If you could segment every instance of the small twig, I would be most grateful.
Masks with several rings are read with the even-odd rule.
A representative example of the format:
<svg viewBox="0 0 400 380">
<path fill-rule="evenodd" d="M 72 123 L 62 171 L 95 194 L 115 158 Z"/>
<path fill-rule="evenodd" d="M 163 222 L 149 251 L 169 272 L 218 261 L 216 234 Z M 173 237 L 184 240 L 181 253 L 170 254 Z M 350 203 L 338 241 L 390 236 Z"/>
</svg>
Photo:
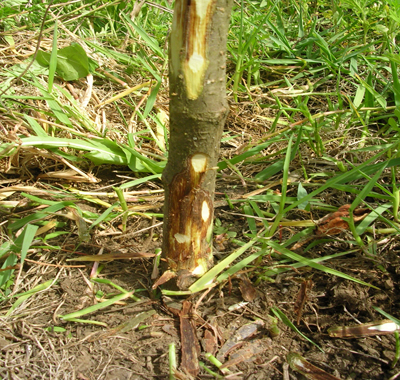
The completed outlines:
<svg viewBox="0 0 400 380">
<path fill-rule="evenodd" d="M 163 223 L 164 222 L 160 222 L 156 224 L 155 224 L 137 231 L 131 232 L 132 233 L 123 234 L 116 236 L 112 239 L 129 238 L 136 235 L 140 234 L 145 231 L 149 230 L 162 225 Z"/>
<path fill-rule="evenodd" d="M 84 268 L 87 266 L 83 265 L 67 265 L 53 264 L 40 262 L 25 258 L 24 261 L 33 263 L 38 265 L 54 267 L 61 268 Z"/>
</svg>

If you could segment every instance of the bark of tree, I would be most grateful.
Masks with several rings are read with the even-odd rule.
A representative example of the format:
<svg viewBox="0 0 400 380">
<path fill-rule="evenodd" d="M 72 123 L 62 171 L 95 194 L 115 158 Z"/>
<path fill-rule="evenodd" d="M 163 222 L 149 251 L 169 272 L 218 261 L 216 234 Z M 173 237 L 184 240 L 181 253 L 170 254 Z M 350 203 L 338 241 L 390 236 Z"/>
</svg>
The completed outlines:
<svg viewBox="0 0 400 380">
<path fill-rule="evenodd" d="M 173 22 L 170 38 L 170 61 L 169 70 L 170 92 L 170 134 L 168 163 L 163 174 L 165 193 L 163 248 L 164 268 L 178 275 L 178 287 L 184 289 L 193 281 L 193 277 L 201 276 L 209 269 L 213 261 L 212 248 L 213 202 L 215 186 L 216 168 L 224 124 L 229 110 L 226 98 L 226 45 L 232 0 L 176 0 Z"/>
</svg>

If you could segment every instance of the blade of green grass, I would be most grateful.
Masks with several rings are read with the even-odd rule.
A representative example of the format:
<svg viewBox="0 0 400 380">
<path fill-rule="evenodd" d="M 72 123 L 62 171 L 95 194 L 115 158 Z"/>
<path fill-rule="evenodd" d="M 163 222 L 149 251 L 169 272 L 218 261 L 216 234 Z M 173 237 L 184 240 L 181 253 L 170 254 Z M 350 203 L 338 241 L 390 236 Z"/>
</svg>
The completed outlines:
<svg viewBox="0 0 400 380">
<path fill-rule="evenodd" d="M 235 260 L 239 257 L 257 242 L 258 237 L 251 240 L 228 256 L 228 257 L 218 263 L 200 278 L 193 284 L 188 288 L 192 293 L 196 293 L 203 290 L 212 285 L 215 277 L 220 273 L 229 265 Z"/>
<path fill-rule="evenodd" d="M 279 253 L 297 262 L 299 262 L 328 274 L 334 275 L 363 285 L 377 289 L 379 288 L 341 272 L 327 267 L 317 263 L 307 258 L 297 254 L 283 247 L 277 243 L 271 240 L 267 241 L 268 245 Z"/>
<path fill-rule="evenodd" d="M 47 217 L 52 214 L 68 206 L 73 207 L 75 206 L 75 202 L 65 201 L 64 202 L 60 202 L 32 214 L 31 214 L 24 218 L 18 220 L 14 222 L 8 227 L 11 231 L 15 231 L 19 229 L 29 223 L 38 220 L 40 220 Z"/>
<path fill-rule="evenodd" d="M 25 259 L 29 249 L 35 236 L 38 227 L 33 225 L 28 224 L 24 229 L 20 235 L 16 238 L 13 244 L 7 242 L 1 246 L 0 252 L 2 256 L 10 251 L 14 253 L 9 255 L 3 263 L 2 270 L 8 267 L 12 267 L 17 263 L 18 259 L 16 254 L 20 254 L 20 261 L 22 266 Z M 9 269 L 0 272 L 0 288 L 10 279 L 15 269 Z"/>
<path fill-rule="evenodd" d="M 54 29 L 53 35 L 52 50 L 50 57 L 48 84 L 48 92 L 51 93 L 53 88 L 54 79 L 57 66 L 57 51 L 58 53 L 57 44 L 57 20 L 55 20 Z"/>
<path fill-rule="evenodd" d="M 134 292 L 134 291 L 126 293 L 125 292 L 103 302 L 98 303 L 82 310 L 77 311 L 69 314 L 58 316 L 62 319 L 66 321 L 70 321 L 95 312 L 99 310 L 103 309 L 114 304 L 119 301 L 121 301 L 132 296 Z"/>
<path fill-rule="evenodd" d="M 253 253 L 246 258 L 242 260 L 238 263 L 229 268 L 229 269 L 217 277 L 216 282 L 220 283 L 226 280 L 238 272 L 243 269 L 252 262 L 261 256 L 266 253 L 266 250 L 260 250 L 257 252 Z"/>
<path fill-rule="evenodd" d="M 324 350 L 301 332 L 278 307 L 275 306 L 271 308 L 271 310 L 276 316 L 280 320 L 294 331 L 303 338 L 312 344 L 316 347 L 322 352 L 324 352 Z"/>
<path fill-rule="evenodd" d="M 292 154 L 292 143 L 294 134 L 291 135 L 289 140 L 284 163 L 283 168 L 283 173 L 281 194 L 281 198 L 279 206 L 279 210 L 272 225 L 269 229 L 267 236 L 273 236 L 278 227 L 280 222 L 284 215 L 284 206 L 285 208 L 287 190 L 289 171 L 289 165 L 292 159 L 297 151 L 298 145 L 301 138 L 301 133 L 300 131 L 297 141 L 298 142 L 294 147 L 293 157 Z"/>
<path fill-rule="evenodd" d="M 21 304 L 32 296 L 38 293 L 48 289 L 56 282 L 53 280 L 49 280 L 44 283 L 38 285 L 33 288 L 27 292 L 17 295 L 13 296 L 18 298 L 17 299 L 8 311 L 5 316 L 7 317 L 10 316 L 13 311 Z"/>
<path fill-rule="evenodd" d="M 91 280 L 92 282 L 106 284 L 114 288 L 123 293 L 129 293 L 129 292 L 118 285 L 107 279 L 96 278 L 92 278 Z M 140 298 L 137 297 L 133 294 L 129 297 L 132 298 L 135 302 L 140 301 Z M 131 291 L 134 293 L 136 291 Z"/>
<path fill-rule="evenodd" d="M 373 308 L 387 318 L 391 320 L 399 326 L 400 326 L 400 320 L 392 316 L 384 311 L 380 308 L 375 306 L 372 306 Z"/>
<path fill-rule="evenodd" d="M 267 277 L 271 277 L 281 273 L 285 273 L 294 269 L 301 268 L 309 265 L 301 262 L 290 263 L 289 268 L 287 265 L 289 264 L 288 260 L 282 260 L 277 264 L 276 268 L 270 268 L 262 274 Z M 337 254 L 330 255 L 310 260 L 317 263 L 330 260 L 346 255 L 357 252 L 360 250 L 351 250 L 337 253 Z"/>
<path fill-rule="evenodd" d="M 286 213 L 301 204 L 312 199 L 314 197 L 323 191 L 337 184 L 340 184 L 357 179 L 357 174 L 361 172 L 366 173 L 371 171 L 375 172 L 382 166 L 389 167 L 389 163 L 381 163 L 372 165 L 368 165 L 375 161 L 381 156 L 388 151 L 388 148 L 367 160 L 362 164 L 356 167 L 349 171 L 336 176 L 325 182 L 325 184 L 320 187 L 303 198 L 297 201 L 286 207 L 284 211 Z M 400 159 L 399 162 L 400 165 Z"/>
</svg>

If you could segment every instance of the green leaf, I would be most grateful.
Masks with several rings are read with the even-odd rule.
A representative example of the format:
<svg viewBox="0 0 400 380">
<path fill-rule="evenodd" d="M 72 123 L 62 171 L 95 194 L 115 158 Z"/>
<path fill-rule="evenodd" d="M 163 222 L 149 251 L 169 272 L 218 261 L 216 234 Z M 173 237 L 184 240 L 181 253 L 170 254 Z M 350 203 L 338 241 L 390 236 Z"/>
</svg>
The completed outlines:
<svg viewBox="0 0 400 380">
<path fill-rule="evenodd" d="M 166 161 L 158 162 L 152 160 L 136 151 L 136 150 L 124 145 L 120 145 L 120 147 L 124 152 L 127 158 L 129 168 L 135 172 L 150 172 L 155 175 L 156 174 L 161 174 L 166 164 Z"/>
<path fill-rule="evenodd" d="M 106 164 L 119 165 L 127 165 L 128 163 L 126 156 L 123 150 L 119 147 L 116 142 L 105 139 L 97 139 L 89 141 L 95 146 L 90 153 L 85 153 L 84 157 L 88 158 L 96 165 Z"/>
<path fill-rule="evenodd" d="M 89 73 L 89 64 L 87 55 L 84 49 L 78 43 L 73 43 L 69 46 L 58 50 L 57 55 L 57 65 L 56 72 L 63 80 L 68 81 L 77 80 L 86 77 Z M 49 53 L 39 50 L 36 59 L 41 66 L 50 67 L 51 57 Z"/>
<path fill-rule="evenodd" d="M 28 224 L 25 228 L 23 234 L 20 235 L 15 241 L 16 246 L 20 246 L 18 245 L 21 244 L 21 250 L 20 248 L 21 258 L 21 264 L 23 263 L 26 257 L 28 251 L 35 236 L 35 234 L 38 228 L 38 226 L 36 226 Z"/>
<path fill-rule="evenodd" d="M 4 158 L 5 157 L 9 157 L 13 155 L 17 150 L 18 146 L 16 143 L 4 143 L 0 144 L 0 159 Z"/>
<path fill-rule="evenodd" d="M 376 173 L 370 181 L 364 186 L 360 192 L 356 197 L 352 203 L 349 211 L 351 212 L 355 210 L 361 202 L 362 201 L 366 198 L 375 185 L 384 169 L 386 168 L 386 163 L 387 165 L 388 161 L 384 161 L 382 166 L 378 169 Z"/>
<path fill-rule="evenodd" d="M 47 133 L 44 130 L 37 121 L 28 115 L 24 115 L 24 116 L 38 137 L 39 136 L 44 137 L 48 137 Z"/>
<path fill-rule="evenodd" d="M 400 105 L 400 82 L 398 74 L 398 68 L 400 64 L 400 56 L 399 54 L 395 55 L 390 53 L 386 54 L 390 61 L 391 67 L 392 76 L 393 84 L 393 88 L 395 99 L 395 103 L 398 108 Z M 400 16 L 400 11 L 399 14 Z"/>
<path fill-rule="evenodd" d="M 89 74 L 89 68 L 88 59 L 87 55 L 85 51 L 80 45 L 76 43 L 72 43 L 71 46 L 64 48 L 59 50 L 58 57 L 59 63 L 57 63 L 57 69 L 59 74 L 63 79 L 67 81 L 76 80 L 85 77 Z"/>
<path fill-rule="evenodd" d="M 114 283 L 108 279 L 92 278 L 91 280 L 92 282 L 106 284 L 114 288 L 123 293 L 129 293 L 128 291 L 124 289 L 120 286 Z M 130 297 L 134 300 L 136 301 L 140 301 L 140 298 L 136 297 L 133 293 Z"/>
<path fill-rule="evenodd" d="M 161 80 L 157 82 L 156 86 L 153 87 L 151 91 L 150 95 L 147 101 L 145 109 L 143 115 L 143 119 L 146 119 L 153 107 L 157 98 L 157 95 L 161 86 L 162 82 Z"/>
<path fill-rule="evenodd" d="M 244 204 L 243 207 L 243 212 L 246 216 L 247 215 L 251 217 L 247 217 L 247 220 L 248 226 L 252 234 L 255 235 L 257 234 L 257 230 L 256 219 L 252 216 L 254 216 L 253 210 L 249 204 Z"/>
<path fill-rule="evenodd" d="M 12 246 L 13 246 L 11 242 L 9 241 L 5 241 L 0 247 L 0 258 L 10 251 Z"/>
<path fill-rule="evenodd" d="M 357 89 L 353 102 L 354 106 L 357 108 L 361 105 L 364 98 L 365 91 L 365 87 L 361 85 L 359 85 L 358 87 L 357 85 Z"/>
<path fill-rule="evenodd" d="M 266 250 L 260 250 L 257 252 L 253 253 L 247 257 L 231 267 L 226 271 L 218 276 L 216 280 L 217 283 L 221 283 L 221 282 L 226 280 L 241 270 L 242 270 L 248 265 L 262 255 L 266 254 Z"/>
<path fill-rule="evenodd" d="M 355 76 L 357 79 L 365 88 L 375 99 L 380 105 L 382 108 L 386 109 L 387 105 L 387 103 L 383 96 L 379 93 L 370 85 L 364 80 L 359 76 L 356 73 Z"/>
<path fill-rule="evenodd" d="M 84 154 L 84 157 L 88 158 L 96 165 L 104 164 L 123 165 L 127 165 L 127 159 L 122 149 L 115 142 L 105 139 L 94 139 L 90 140 L 47 137 L 29 137 L 27 138 L 22 138 L 21 146 L 32 146 L 50 149 L 65 147 L 80 150 L 89 151 L 89 153 Z"/>
<path fill-rule="evenodd" d="M 300 182 L 299 183 L 298 185 L 297 200 L 301 200 L 303 198 L 307 196 L 307 192 L 305 188 L 304 188 Z M 307 201 L 304 202 L 298 205 L 298 208 L 302 210 L 306 210 L 306 209 L 309 204 L 309 202 Z"/>
<path fill-rule="evenodd" d="M 280 140 L 277 138 L 273 138 L 275 139 L 270 139 L 268 142 L 258 145 L 239 155 L 232 158 L 233 159 L 227 160 L 228 162 L 234 165 L 248 158 L 258 154 L 260 152 L 264 149 L 266 149 L 271 143 Z M 219 162 L 218 164 L 219 170 L 222 170 L 228 167 L 228 163 L 226 162 Z"/>
<path fill-rule="evenodd" d="M 65 112 L 65 111 L 58 102 L 40 83 L 35 76 L 32 76 L 35 87 L 39 89 L 51 110 L 54 114 L 55 117 L 62 123 L 70 127 L 70 128 L 74 128 L 68 116 Z"/>
<path fill-rule="evenodd" d="M 387 147 L 386 149 L 374 156 L 370 158 L 357 167 L 356 167 L 349 171 L 336 176 L 325 182 L 325 184 L 321 186 L 316 190 L 310 193 L 305 197 L 303 199 L 293 203 L 286 207 L 285 212 L 286 213 L 300 204 L 306 201 L 310 200 L 323 191 L 327 188 L 337 186 L 337 184 L 345 183 L 351 181 L 353 181 L 361 177 L 363 177 L 362 173 L 368 174 L 372 172 L 376 172 L 382 166 L 389 167 L 400 164 L 400 159 L 393 159 L 388 162 L 390 163 L 381 162 L 377 164 L 369 165 L 372 162 L 376 162 L 378 158 L 386 152 L 388 149 Z"/>
<path fill-rule="evenodd" d="M 267 167 L 267 168 L 263 170 L 255 176 L 255 179 L 262 181 L 264 181 L 270 178 L 282 170 L 284 165 L 284 161 L 285 160 L 281 159 Z"/>
<path fill-rule="evenodd" d="M 382 214 L 388 210 L 390 208 L 394 206 L 390 203 L 379 206 L 370 213 L 358 224 L 356 228 L 356 232 L 358 235 L 362 235 L 365 231 L 378 217 L 382 217 Z"/>
</svg>

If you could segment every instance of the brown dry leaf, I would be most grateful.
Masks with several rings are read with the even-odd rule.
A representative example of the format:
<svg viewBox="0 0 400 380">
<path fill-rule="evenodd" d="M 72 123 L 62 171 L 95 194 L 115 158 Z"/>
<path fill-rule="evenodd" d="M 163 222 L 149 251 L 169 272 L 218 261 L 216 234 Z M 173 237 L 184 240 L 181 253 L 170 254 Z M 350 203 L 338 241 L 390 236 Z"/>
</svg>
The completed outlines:
<svg viewBox="0 0 400 380">
<path fill-rule="evenodd" d="M 41 179 L 54 180 L 58 181 L 63 180 L 70 182 L 80 182 L 93 183 L 97 183 L 100 181 L 93 176 L 93 175 L 72 169 L 63 170 L 44 173 L 37 176 Z"/>
<path fill-rule="evenodd" d="M 311 289 L 313 285 L 313 284 L 312 280 L 306 280 L 302 282 L 299 293 L 298 293 L 296 301 L 294 305 L 294 311 L 296 315 L 297 313 L 297 318 L 296 322 L 299 326 L 304 307 L 306 300 L 307 302 L 307 294 Z"/>
<path fill-rule="evenodd" d="M 228 243 L 228 237 L 226 233 L 224 233 L 214 237 L 215 248 L 220 252 L 225 251 L 226 247 L 225 244 Z"/>
<path fill-rule="evenodd" d="M 330 337 L 341 338 L 362 338 L 367 336 L 386 335 L 392 334 L 397 331 L 400 331 L 400 326 L 390 320 L 386 319 L 385 320 L 377 321 L 369 323 L 366 323 L 354 326 L 339 326 L 333 327 L 328 329 L 328 333 Z"/>
<path fill-rule="evenodd" d="M 157 288 L 159 286 L 167 282 L 173 278 L 174 278 L 178 275 L 175 272 L 167 270 L 162 275 L 153 285 L 152 288 L 153 290 Z"/>
<path fill-rule="evenodd" d="M 195 380 L 195 376 L 194 378 L 190 373 L 189 374 L 186 370 L 185 373 L 179 371 L 175 369 L 173 373 L 176 379 L 179 380 Z"/>
<path fill-rule="evenodd" d="M 351 206 L 350 203 L 342 206 L 335 212 L 329 214 L 317 221 L 317 228 L 315 232 L 316 235 L 336 235 L 340 233 L 344 230 L 348 230 L 349 226 L 347 222 L 342 218 L 350 218 L 349 210 Z M 355 222 L 359 221 L 363 219 L 369 214 L 370 210 L 366 209 L 358 209 L 353 211 L 353 218 Z"/>
<path fill-rule="evenodd" d="M 0 188 L 0 193 L 15 191 L 22 192 L 26 192 L 31 194 L 40 196 L 43 195 L 48 195 L 49 191 L 45 189 L 40 189 L 36 187 L 32 186 L 16 185 L 14 186 Z"/>
<path fill-rule="evenodd" d="M 240 282 L 239 284 L 239 288 L 241 293 L 244 300 L 248 302 L 252 302 L 256 297 L 257 296 L 257 292 L 251 281 L 248 278 L 246 274 L 240 274 L 236 277 L 238 277 Z"/>
<path fill-rule="evenodd" d="M 315 239 L 317 237 L 314 235 L 310 235 L 312 236 L 305 236 L 307 237 L 300 239 L 296 244 L 295 243 L 291 249 L 293 251 L 299 250 L 301 248 L 306 244 L 311 241 Z"/>
<path fill-rule="evenodd" d="M 260 339 L 253 342 L 248 342 L 244 348 L 239 350 L 230 356 L 230 360 L 224 363 L 221 367 L 221 369 L 227 368 L 231 366 L 236 365 L 244 361 L 247 361 L 251 359 L 255 359 L 257 355 L 258 355 L 265 351 L 266 347 Z"/>
<path fill-rule="evenodd" d="M 244 340 L 249 339 L 253 337 L 258 334 L 260 330 L 264 327 L 265 323 L 261 320 L 257 320 L 247 324 L 239 328 L 225 343 L 221 348 L 218 353 L 217 359 L 224 362 L 224 357 L 232 351 L 242 345 Z"/>
<path fill-rule="evenodd" d="M 205 330 L 203 341 L 203 345 L 205 352 L 210 353 L 213 355 L 216 353 L 218 344 L 217 339 L 217 337 L 209 330 Z"/>
<path fill-rule="evenodd" d="M 200 369 L 199 365 L 200 345 L 197 338 L 195 324 L 191 317 L 193 316 L 193 307 L 192 303 L 188 301 L 184 301 L 182 309 L 179 314 L 180 321 L 180 325 L 182 354 L 182 361 L 181 365 L 183 370 L 193 376 L 196 377 Z"/>
<path fill-rule="evenodd" d="M 43 226 L 36 231 L 35 236 L 40 236 L 40 235 L 45 233 L 57 225 L 57 221 L 55 220 L 50 220 Z"/>
<path fill-rule="evenodd" d="M 292 352 L 287 355 L 287 360 L 290 366 L 293 370 L 298 372 L 310 380 L 341 380 L 336 377 L 313 365 L 307 361 L 300 355 L 296 353 Z"/>
<path fill-rule="evenodd" d="M 162 330 L 168 334 L 174 337 L 178 337 L 178 334 L 176 329 L 173 325 L 169 324 L 165 324 L 167 325 L 163 325 Z"/>
</svg>

